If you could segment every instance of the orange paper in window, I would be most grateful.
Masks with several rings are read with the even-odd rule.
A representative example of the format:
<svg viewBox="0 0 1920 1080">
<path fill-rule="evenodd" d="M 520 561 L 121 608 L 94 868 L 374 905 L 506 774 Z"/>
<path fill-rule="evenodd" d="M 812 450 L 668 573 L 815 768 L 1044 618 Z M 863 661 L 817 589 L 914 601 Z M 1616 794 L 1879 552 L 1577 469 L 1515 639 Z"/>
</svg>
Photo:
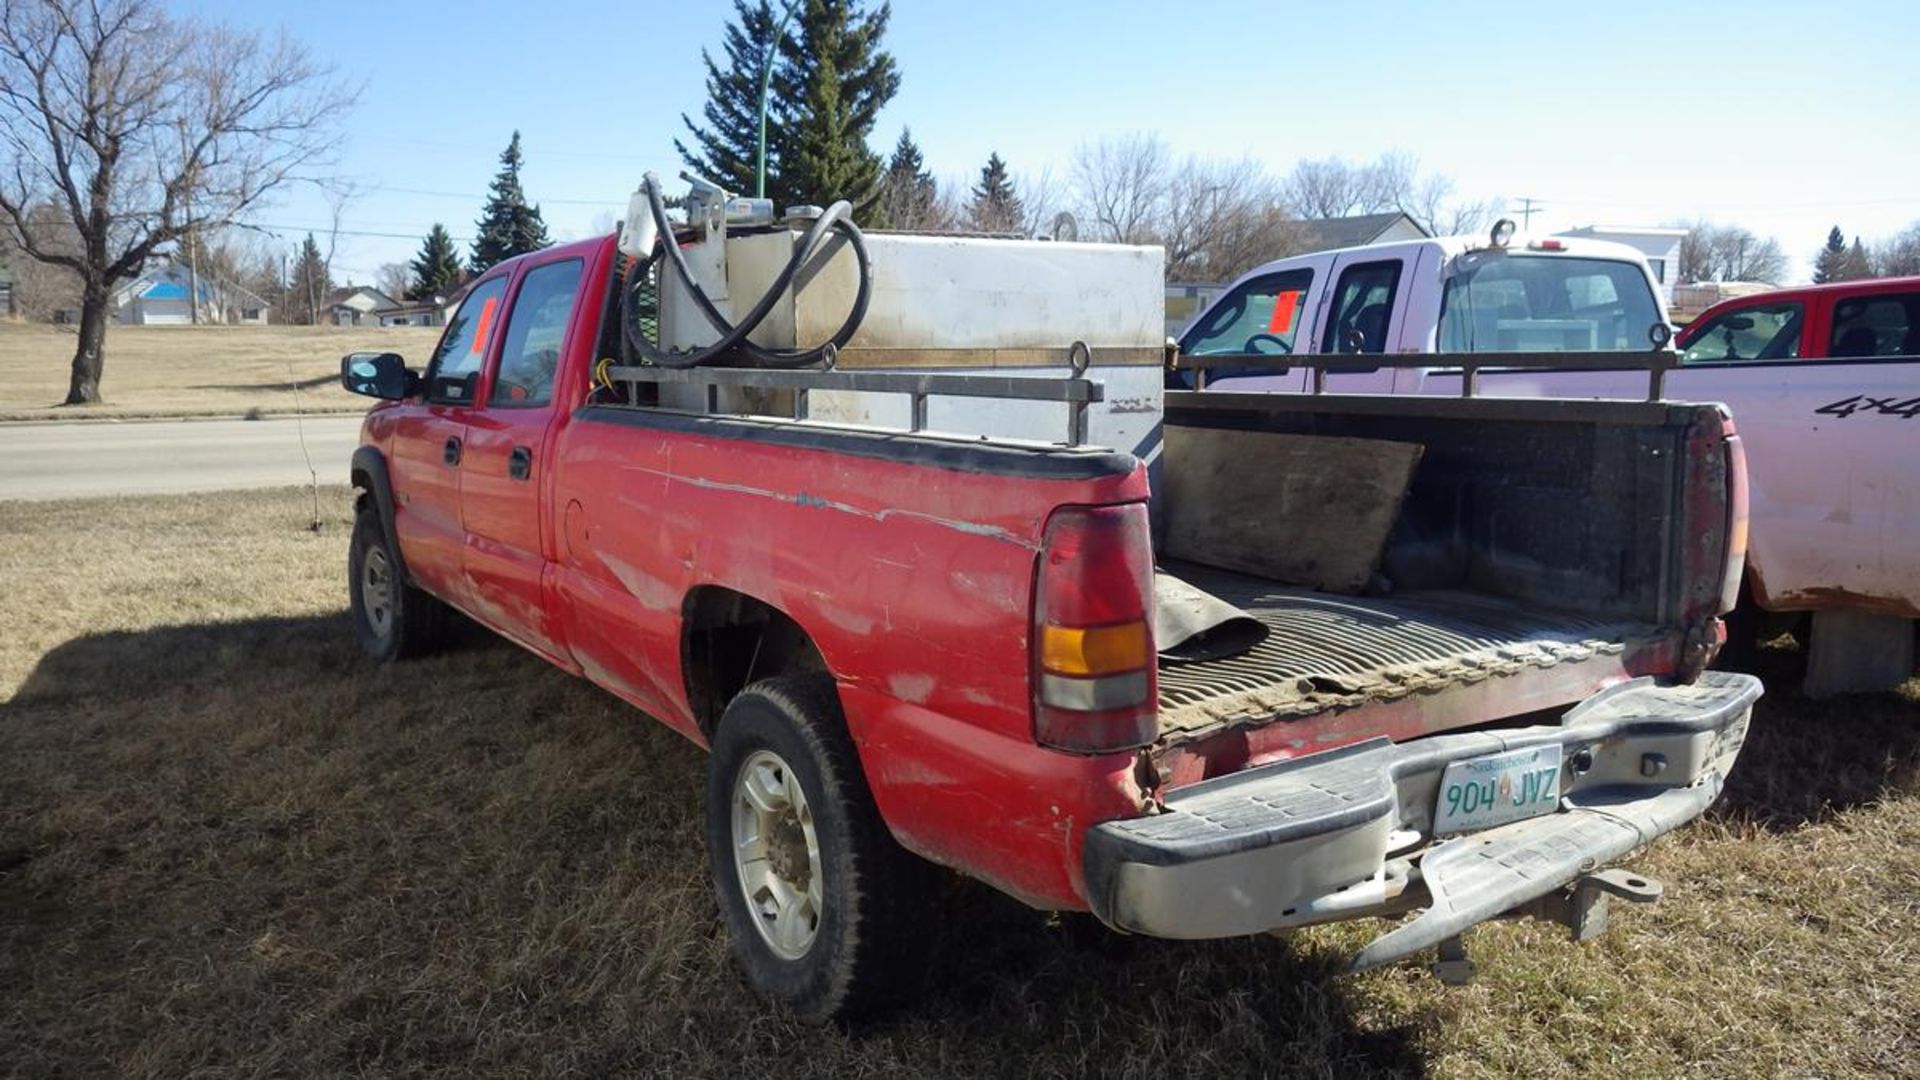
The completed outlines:
<svg viewBox="0 0 1920 1080">
<path fill-rule="evenodd" d="M 490 297 L 485 300 L 477 321 L 475 333 L 470 348 L 470 353 L 475 355 L 484 354 L 497 303 L 498 297 Z"/>
<path fill-rule="evenodd" d="M 1299 290 L 1281 291 L 1276 297 L 1268 332 L 1272 334 L 1287 334 L 1292 330 L 1295 312 L 1302 295 Z"/>
</svg>

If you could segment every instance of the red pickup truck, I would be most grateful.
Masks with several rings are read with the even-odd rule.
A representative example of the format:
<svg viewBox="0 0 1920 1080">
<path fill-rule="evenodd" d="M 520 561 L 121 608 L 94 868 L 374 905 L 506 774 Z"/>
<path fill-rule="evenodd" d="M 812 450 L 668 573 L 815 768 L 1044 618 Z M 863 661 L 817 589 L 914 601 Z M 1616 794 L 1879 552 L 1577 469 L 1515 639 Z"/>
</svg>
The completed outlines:
<svg viewBox="0 0 1920 1080">
<path fill-rule="evenodd" d="M 1461 932 L 1491 917 L 1524 912 L 1594 932 L 1608 896 L 1651 899 L 1646 879 L 1599 869 L 1705 810 L 1741 746 L 1758 682 L 1705 669 L 1740 577 L 1745 467 L 1731 422 L 1718 407 L 1662 402 L 1455 400 L 1168 392 L 1157 462 L 1110 449 L 661 407 L 658 382 L 875 390 L 926 393 L 1098 402 L 1100 387 L 1081 378 L 957 378 L 898 371 L 751 371 L 620 366 L 615 313 L 619 257 L 611 237 L 548 249 L 496 266 L 472 286 L 421 375 L 392 353 L 346 356 L 341 379 L 352 391 L 389 400 L 369 410 L 350 474 L 360 493 L 349 564 L 353 627 L 368 653 L 392 661 L 432 650 L 452 608 L 631 703 L 711 751 L 706 814 L 713 879 L 736 957 L 757 989 L 812 1020 L 848 1016 L 900 1000 L 936 927 L 927 907 L 929 863 L 971 875 L 1041 910 L 1088 911 L 1121 932 L 1197 940 L 1415 912 L 1354 958 L 1365 968 L 1438 946 L 1458 971 Z M 1412 460 L 1372 578 L 1344 592 L 1303 587 L 1248 571 L 1231 546 L 1182 545 L 1194 521 L 1239 538 L 1255 564 L 1371 513 L 1337 484 L 1343 461 Z M 1255 634 L 1235 646 L 1176 649 L 1193 596 L 1228 605 Z"/>
</svg>

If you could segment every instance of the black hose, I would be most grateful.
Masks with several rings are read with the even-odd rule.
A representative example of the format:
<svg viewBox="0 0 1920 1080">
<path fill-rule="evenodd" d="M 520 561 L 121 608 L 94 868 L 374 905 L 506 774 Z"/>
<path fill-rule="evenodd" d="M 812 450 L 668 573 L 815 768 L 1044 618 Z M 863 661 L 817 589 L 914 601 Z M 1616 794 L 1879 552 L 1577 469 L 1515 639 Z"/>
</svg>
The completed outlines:
<svg viewBox="0 0 1920 1080">
<path fill-rule="evenodd" d="M 871 298 L 871 263 L 862 232 L 850 221 L 851 206 L 844 200 L 832 204 L 801 238 L 794 253 L 766 293 L 737 325 L 732 323 L 715 306 L 693 276 L 675 240 L 656 177 L 649 173 L 642 183 L 659 233 L 657 252 L 635 262 L 622 289 L 621 320 L 627 360 L 637 358 L 660 367 L 681 368 L 708 366 L 723 357 L 742 357 L 750 367 L 797 368 L 819 363 L 830 351 L 844 348 L 863 319 Z M 747 340 L 749 336 L 769 314 L 800 269 L 811 262 L 831 231 L 843 235 L 854 250 L 859 284 L 855 301 L 844 323 L 828 341 L 806 350 L 771 350 Z M 684 353 L 657 348 L 639 333 L 636 297 L 650 269 L 660 260 L 660 246 L 689 289 L 697 308 L 722 337 L 709 345 Z"/>
</svg>

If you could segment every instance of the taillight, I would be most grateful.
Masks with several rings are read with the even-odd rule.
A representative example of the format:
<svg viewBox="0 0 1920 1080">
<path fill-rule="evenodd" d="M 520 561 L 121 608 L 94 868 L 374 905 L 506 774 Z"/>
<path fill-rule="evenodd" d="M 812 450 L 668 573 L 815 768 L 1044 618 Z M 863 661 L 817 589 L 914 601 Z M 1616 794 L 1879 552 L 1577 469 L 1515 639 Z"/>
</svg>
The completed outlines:
<svg viewBox="0 0 1920 1080">
<path fill-rule="evenodd" d="M 1107 752 L 1151 743 L 1156 731 L 1156 679 L 1153 634 L 1151 543 L 1146 506 L 1133 504 L 1113 507 L 1068 508 L 1057 511 L 1048 522 L 1037 575 L 1033 617 L 1034 711 L 1036 740 L 1044 745 L 1077 752 Z"/>
<path fill-rule="evenodd" d="M 1726 567 L 1720 589 L 1719 614 L 1730 612 L 1737 606 L 1746 557 L 1749 537 L 1749 492 L 1747 467 L 1742 440 L 1733 430 L 1733 421 L 1727 420 L 1724 427 L 1728 433 L 1725 440 L 1728 516 L 1728 547 Z"/>
</svg>

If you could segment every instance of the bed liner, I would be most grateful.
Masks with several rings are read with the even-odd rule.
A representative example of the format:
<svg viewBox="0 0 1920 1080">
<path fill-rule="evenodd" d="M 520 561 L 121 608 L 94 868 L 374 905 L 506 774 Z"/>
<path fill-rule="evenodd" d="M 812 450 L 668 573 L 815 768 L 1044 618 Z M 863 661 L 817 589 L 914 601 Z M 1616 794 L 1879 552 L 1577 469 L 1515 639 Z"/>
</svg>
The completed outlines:
<svg viewBox="0 0 1920 1080">
<path fill-rule="evenodd" d="M 1229 728 L 1408 697 L 1626 651 L 1670 637 L 1673 631 L 1627 617 L 1596 616 L 1537 607 L 1485 593 L 1462 590 L 1424 590 L 1385 596 L 1345 596 L 1292 587 L 1250 575 L 1176 562 L 1165 567 L 1182 579 L 1246 611 L 1269 630 L 1265 641 L 1236 657 L 1183 663 L 1163 660 L 1159 669 L 1159 727 L 1162 742 L 1183 742 Z"/>
</svg>

